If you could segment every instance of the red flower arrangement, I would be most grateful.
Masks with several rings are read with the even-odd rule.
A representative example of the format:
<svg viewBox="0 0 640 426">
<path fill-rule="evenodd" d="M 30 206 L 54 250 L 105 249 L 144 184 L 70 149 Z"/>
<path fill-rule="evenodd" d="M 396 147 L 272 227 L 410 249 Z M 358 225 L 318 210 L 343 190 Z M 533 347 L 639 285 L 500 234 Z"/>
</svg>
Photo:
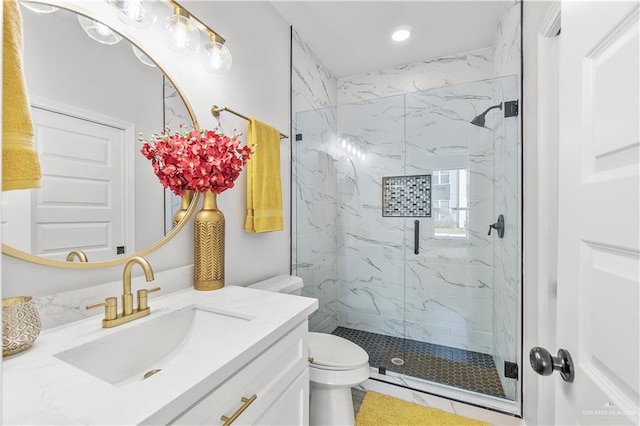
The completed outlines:
<svg viewBox="0 0 640 426">
<path fill-rule="evenodd" d="M 231 137 L 225 135 L 216 128 L 212 130 L 194 130 L 180 134 L 176 132 L 171 134 L 168 128 L 158 135 L 154 134 L 149 140 L 140 139 L 143 143 L 141 153 L 152 162 L 154 172 L 159 179 L 161 184 L 179 196 L 187 189 L 199 192 L 211 191 L 218 194 L 234 186 L 234 182 L 240 174 L 251 153 L 251 148 L 247 146 L 241 147 L 238 139 L 239 135 L 235 134 Z"/>
</svg>

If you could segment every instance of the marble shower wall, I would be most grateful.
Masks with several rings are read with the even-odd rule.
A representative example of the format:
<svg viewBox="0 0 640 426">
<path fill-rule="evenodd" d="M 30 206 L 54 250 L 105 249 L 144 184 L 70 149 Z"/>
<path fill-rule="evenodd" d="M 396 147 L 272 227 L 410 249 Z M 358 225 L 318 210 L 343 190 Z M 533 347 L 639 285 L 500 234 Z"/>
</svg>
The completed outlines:
<svg viewBox="0 0 640 426">
<path fill-rule="evenodd" d="M 487 79 L 494 76 L 493 57 L 495 53 L 493 48 L 485 48 L 477 50 L 438 58 L 427 59 L 423 61 L 342 78 L 338 80 L 337 97 L 338 105 L 347 104 L 367 100 L 373 100 L 383 97 L 415 92 L 441 87 Z"/>
<path fill-rule="evenodd" d="M 491 132 L 471 125 L 470 120 L 493 103 L 491 79 L 338 106 L 338 125 L 341 137 L 345 140 L 338 166 L 338 233 L 339 321 L 342 326 L 492 354 L 492 246 L 485 232 L 492 215 L 493 159 Z M 435 236 L 434 219 L 420 218 L 420 255 L 413 253 L 414 218 L 391 218 L 381 216 L 382 191 L 381 182 L 383 176 L 429 174 L 441 170 L 465 170 L 468 175 L 467 194 L 467 233 L 456 237 Z M 353 150 L 365 152 L 364 157 L 353 154 Z"/>
<path fill-rule="evenodd" d="M 519 142 L 519 121 L 516 117 L 506 118 L 501 114 L 495 116 L 487 125 L 493 129 L 494 173 L 494 194 L 493 201 L 494 221 L 500 213 L 505 217 L 505 231 L 503 239 L 492 236 L 493 261 L 493 355 L 507 396 L 510 400 L 515 398 L 516 381 L 504 377 L 504 361 L 518 362 L 516 351 L 517 345 L 518 299 L 520 280 L 520 200 L 520 167 L 519 162 L 521 146 Z M 496 78 L 493 90 L 495 99 L 513 100 L 518 98 L 518 76 Z"/>
<path fill-rule="evenodd" d="M 336 201 L 337 167 L 335 156 L 336 130 L 336 80 L 294 29 L 292 50 L 293 62 L 292 85 L 293 133 L 301 136 L 294 138 L 292 173 L 295 193 L 292 210 L 293 233 L 292 238 L 292 273 L 304 279 L 303 295 L 318 298 L 320 307 L 309 319 L 311 331 L 331 332 L 339 323 L 336 310 L 337 294 L 337 205 Z"/>
<path fill-rule="evenodd" d="M 518 362 L 519 318 L 521 313 L 519 297 L 521 284 L 521 203 L 522 149 L 520 125 L 521 119 L 492 116 L 495 121 L 487 125 L 493 129 L 494 163 L 495 167 L 494 204 L 494 219 L 500 214 L 504 214 L 506 227 L 504 239 L 494 239 L 493 250 L 494 265 L 493 272 L 493 352 L 496 365 L 507 399 L 516 400 L 517 380 L 504 378 L 504 361 Z M 517 0 L 509 0 L 504 6 L 496 32 L 493 54 L 494 75 L 498 77 L 493 87 L 493 95 L 495 99 L 506 101 L 520 99 L 521 87 L 521 2 Z M 521 365 L 520 370 L 526 367 Z"/>
</svg>

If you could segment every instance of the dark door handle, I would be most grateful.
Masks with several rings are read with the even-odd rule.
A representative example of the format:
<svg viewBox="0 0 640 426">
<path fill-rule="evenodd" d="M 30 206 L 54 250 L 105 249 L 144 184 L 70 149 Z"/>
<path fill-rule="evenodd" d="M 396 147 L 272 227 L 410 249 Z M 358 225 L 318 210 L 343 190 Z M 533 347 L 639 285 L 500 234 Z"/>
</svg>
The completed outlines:
<svg viewBox="0 0 640 426">
<path fill-rule="evenodd" d="M 419 253 L 419 226 L 420 224 L 419 220 L 415 220 L 414 223 L 414 254 L 418 255 Z"/>
<path fill-rule="evenodd" d="M 500 238 L 504 238 L 505 225 L 504 224 L 504 217 L 501 213 L 498 217 L 497 222 L 493 224 L 490 224 L 489 227 L 488 235 L 491 235 L 492 229 L 495 229 L 498 233 L 498 237 Z"/>
<path fill-rule="evenodd" d="M 546 348 L 538 347 L 534 347 L 530 352 L 529 356 L 531 365 L 534 371 L 539 374 L 545 376 L 551 375 L 555 371 L 559 371 L 562 379 L 568 382 L 572 382 L 574 378 L 574 365 L 571 356 L 567 350 L 563 349 L 559 349 L 556 357 L 552 356 Z"/>
</svg>

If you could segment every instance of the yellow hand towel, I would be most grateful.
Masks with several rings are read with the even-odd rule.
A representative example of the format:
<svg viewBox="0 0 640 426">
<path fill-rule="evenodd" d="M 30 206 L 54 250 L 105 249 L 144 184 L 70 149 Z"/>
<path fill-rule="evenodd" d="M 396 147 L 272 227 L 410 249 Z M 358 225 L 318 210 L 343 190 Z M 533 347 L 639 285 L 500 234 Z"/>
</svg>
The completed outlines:
<svg viewBox="0 0 640 426">
<path fill-rule="evenodd" d="M 3 0 L 3 82 L 2 93 L 3 97 L 2 110 L 2 190 L 8 190 L 34 188 L 40 187 L 41 172 L 37 153 L 33 146 L 33 137 L 34 133 L 27 98 L 22 66 L 22 29 L 20 12 L 16 0 Z"/>
<path fill-rule="evenodd" d="M 253 149 L 253 153 L 247 164 L 247 215 L 245 226 L 245 232 L 258 233 L 283 230 L 282 195 L 280 161 L 280 135 L 278 130 L 253 118 L 249 120 L 247 140 L 248 145 L 258 144 Z"/>
</svg>

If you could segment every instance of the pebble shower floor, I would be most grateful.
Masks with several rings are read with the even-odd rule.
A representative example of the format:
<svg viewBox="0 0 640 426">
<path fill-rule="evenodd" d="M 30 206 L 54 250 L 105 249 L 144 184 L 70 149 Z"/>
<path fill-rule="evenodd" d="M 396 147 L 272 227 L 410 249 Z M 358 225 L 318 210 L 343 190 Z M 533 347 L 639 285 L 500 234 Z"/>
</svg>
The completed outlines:
<svg viewBox="0 0 640 426">
<path fill-rule="evenodd" d="M 492 356 L 487 354 L 407 339 L 379 334 L 342 327 L 337 327 L 332 334 L 345 338 L 359 345 L 369 354 L 370 366 L 377 369 L 382 367 L 389 371 L 416 378 L 448 385 L 463 389 L 501 398 L 506 398 Z M 398 358 L 404 361 L 404 365 L 397 365 Z"/>
</svg>

